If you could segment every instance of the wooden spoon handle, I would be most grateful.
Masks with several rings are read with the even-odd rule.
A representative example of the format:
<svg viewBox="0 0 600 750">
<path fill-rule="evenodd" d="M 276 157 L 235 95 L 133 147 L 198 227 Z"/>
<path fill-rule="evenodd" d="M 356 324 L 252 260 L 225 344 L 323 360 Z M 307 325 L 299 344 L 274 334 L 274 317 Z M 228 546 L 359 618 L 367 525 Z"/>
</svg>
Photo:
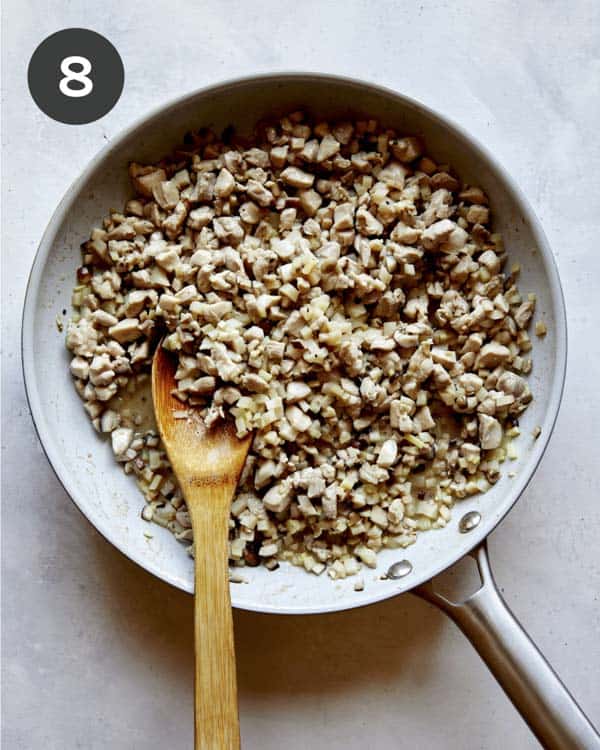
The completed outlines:
<svg viewBox="0 0 600 750">
<path fill-rule="evenodd" d="M 225 486 L 206 486 L 202 487 L 186 487 L 184 491 L 193 524 L 195 556 L 195 750 L 239 750 L 240 744 L 233 624 L 229 587 L 227 546 L 229 511 L 233 489 Z"/>
</svg>

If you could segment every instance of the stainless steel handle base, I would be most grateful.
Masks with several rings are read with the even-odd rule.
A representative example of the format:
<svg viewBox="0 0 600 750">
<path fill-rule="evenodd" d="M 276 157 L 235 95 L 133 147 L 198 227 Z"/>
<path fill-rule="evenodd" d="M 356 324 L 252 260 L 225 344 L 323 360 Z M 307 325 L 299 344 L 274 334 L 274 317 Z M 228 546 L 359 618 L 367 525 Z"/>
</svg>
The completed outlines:
<svg viewBox="0 0 600 750">
<path fill-rule="evenodd" d="M 434 590 L 435 579 L 412 590 L 415 594 L 441 609 L 452 619 L 470 641 L 540 742 L 547 750 L 600 750 L 600 736 L 550 665 L 526 633 L 503 599 L 495 583 L 490 564 L 485 541 L 470 553 L 477 563 L 482 585 L 476 592 L 463 601 L 452 602 Z"/>
</svg>

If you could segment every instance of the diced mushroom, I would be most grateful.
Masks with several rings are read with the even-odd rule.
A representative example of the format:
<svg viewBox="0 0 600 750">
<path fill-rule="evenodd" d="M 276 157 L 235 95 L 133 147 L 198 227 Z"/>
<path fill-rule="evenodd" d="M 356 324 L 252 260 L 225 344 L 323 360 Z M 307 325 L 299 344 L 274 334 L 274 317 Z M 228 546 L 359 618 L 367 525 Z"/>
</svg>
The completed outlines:
<svg viewBox="0 0 600 750">
<path fill-rule="evenodd" d="M 314 181 L 314 175 L 304 171 L 296 167 L 288 167 L 282 171 L 281 176 L 282 180 L 291 186 L 303 189 L 307 189 L 311 187 Z"/>
<path fill-rule="evenodd" d="M 502 441 L 503 433 L 502 427 L 499 421 L 493 417 L 485 414 L 479 414 L 479 437 L 482 450 L 493 450 L 499 447 Z"/>
<path fill-rule="evenodd" d="M 384 468 L 388 468 L 394 465 L 396 461 L 398 453 L 398 447 L 397 442 L 393 439 L 388 439 L 382 444 L 377 461 L 378 465 Z"/>
<path fill-rule="evenodd" d="M 117 457 L 121 457 L 128 450 L 133 438 L 133 432 L 132 428 L 120 427 L 111 431 L 111 440 L 113 453 Z"/>
<path fill-rule="evenodd" d="M 143 333 L 140 329 L 140 321 L 136 318 L 125 318 L 109 328 L 109 334 L 117 341 L 121 343 L 133 341 L 140 337 Z"/>
<path fill-rule="evenodd" d="M 485 368 L 493 368 L 506 362 L 511 356 L 511 352 L 507 347 L 496 342 L 491 342 L 482 346 L 478 359 L 478 366 Z"/>
</svg>

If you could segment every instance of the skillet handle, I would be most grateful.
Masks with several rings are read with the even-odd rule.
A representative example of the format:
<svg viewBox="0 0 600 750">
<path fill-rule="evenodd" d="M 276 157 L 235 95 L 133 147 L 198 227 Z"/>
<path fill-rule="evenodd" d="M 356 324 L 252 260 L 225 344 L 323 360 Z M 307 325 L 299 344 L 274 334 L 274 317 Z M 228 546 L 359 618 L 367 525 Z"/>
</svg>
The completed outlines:
<svg viewBox="0 0 600 750">
<path fill-rule="evenodd" d="M 588 719 L 547 661 L 523 629 L 506 604 L 497 588 L 490 565 L 485 541 L 471 552 L 477 563 L 482 583 L 481 588 L 463 601 L 452 602 L 435 591 L 431 581 L 412 590 L 415 594 L 433 604 L 446 613 L 468 638 L 542 745 L 549 750 L 600 750 L 600 737 Z"/>
</svg>

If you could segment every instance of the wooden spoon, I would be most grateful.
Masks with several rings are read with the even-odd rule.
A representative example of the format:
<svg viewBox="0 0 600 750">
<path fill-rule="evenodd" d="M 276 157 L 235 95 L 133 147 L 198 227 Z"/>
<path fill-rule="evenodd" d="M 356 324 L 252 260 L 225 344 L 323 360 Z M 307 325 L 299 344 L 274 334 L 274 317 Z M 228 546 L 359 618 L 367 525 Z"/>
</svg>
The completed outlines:
<svg viewBox="0 0 600 750">
<path fill-rule="evenodd" d="M 175 474 L 183 492 L 191 518 L 194 538 L 195 564 L 195 750 L 234 750 L 240 747 L 233 626 L 228 577 L 228 529 L 231 503 L 253 436 L 238 440 L 232 423 L 220 422 L 212 429 L 207 430 L 197 410 L 181 403 L 171 394 L 176 386 L 174 361 L 159 344 L 154 356 L 152 370 L 152 394 L 157 425 Z M 186 418 L 175 418 L 175 412 L 187 412 Z"/>
</svg>

